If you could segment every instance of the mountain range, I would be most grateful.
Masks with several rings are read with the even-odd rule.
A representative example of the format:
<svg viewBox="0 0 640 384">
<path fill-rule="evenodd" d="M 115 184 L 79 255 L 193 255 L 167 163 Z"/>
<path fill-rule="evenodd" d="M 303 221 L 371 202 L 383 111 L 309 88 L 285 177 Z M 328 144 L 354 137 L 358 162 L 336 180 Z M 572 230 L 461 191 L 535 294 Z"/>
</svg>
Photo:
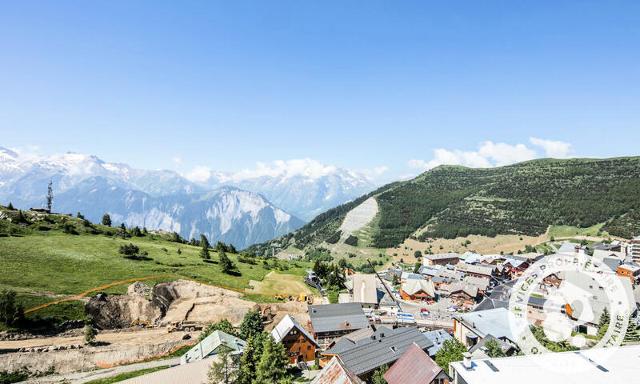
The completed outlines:
<svg viewBox="0 0 640 384">
<path fill-rule="evenodd" d="M 49 181 L 54 182 L 54 211 L 71 213 L 80 212 L 91 221 L 99 221 L 104 213 L 109 213 L 114 223 L 122 222 L 129 226 L 144 226 L 150 229 L 174 231 L 186 238 L 196 237 L 204 233 L 210 240 L 230 243 L 241 249 L 258 242 L 262 242 L 295 230 L 304 224 L 303 218 L 313 217 L 317 213 L 347 201 L 372 188 L 372 184 L 365 178 L 338 168 L 321 176 L 309 177 L 302 175 L 262 175 L 254 177 L 238 177 L 228 173 L 214 173 L 205 181 L 195 182 L 172 170 L 143 170 L 134 168 L 126 164 L 106 162 L 95 156 L 73 153 L 44 157 L 26 157 L 0 146 L 0 200 L 23 209 L 43 206 Z"/>
<path fill-rule="evenodd" d="M 629 238 L 640 234 L 640 157 L 604 159 L 538 159 L 507 166 L 491 168 L 469 168 L 461 166 L 439 166 L 422 174 L 411 180 L 389 184 L 342 205 L 329 210 L 297 230 L 272 242 L 282 247 L 292 246 L 301 249 L 339 241 L 357 243 L 359 237 L 367 237 L 368 245 L 379 248 L 397 246 L 410 237 L 418 239 L 464 237 L 471 234 L 490 236 L 509 234 L 537 236 L 545 232 L 550 225 L 566 225 L 578 227 L 601 225 L 601 230 L 613 235 Z M 260 254 L 270 247 L 271 243 L 254 245 L 250 250 Z"/>
</svg>

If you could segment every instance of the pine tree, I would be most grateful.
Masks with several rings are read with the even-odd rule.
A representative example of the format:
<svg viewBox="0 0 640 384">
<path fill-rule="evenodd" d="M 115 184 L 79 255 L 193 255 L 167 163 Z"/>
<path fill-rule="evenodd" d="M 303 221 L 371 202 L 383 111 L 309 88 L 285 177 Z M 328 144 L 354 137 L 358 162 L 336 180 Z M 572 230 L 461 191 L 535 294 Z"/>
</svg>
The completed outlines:
<svg viewBox="0 0 640 384">
<path fill-rule="evenodd" d="M 209 251 L 210 246 L 209 242 L 207 238 L 204 234 L 201 234 L 200 239 L 200 244 L 202 248 L 200 252 L 200 256 L 204 259 L 207 260 L 211 259 Z"/>
<path fill-rule="evenodd" d="M 221 267 L 223 273 L 227 274 L 231 274 L 236 271 L 237 268 L 235 264 L 229 259 L 224 250 L 220 250 L 219 253 L 219 260 Z"/>
<path fill-rule="evenodd" d="M 256 367 L 261 358 L 264 342 L 268 335 L 264 333 L 259 333 L 248 338 L 240 360 L 239 373 L 237 380 L 237 384 L 252 384 L 256 373 Z"/>
<path fill-rule="evenodd" d="M 256 368 L 256 374 L 254 383 L 278 383 L 288 378 L 287 368 L 289 361 L 283 343 L 277 343 L 269 336 L 264 340 L 262 354 Z"/>
<path fill-rule="evenodd" d="M 264 328 L 262 321 L 262 316 L 258 310 L 252 310 L 246 313 L 240 326 L 240 337 L 246 340 L 247 339 L 256 335 L 263 332 Z"/>
<path fill-rule="evenodd" d="M 230 349 L 224 346 L 217 356 L 219 358 L 211 366 L 208 373 L 209 384 L 216 384 L 221 383 L 226 384 L 235 383 L 238 375 L 233 357 L 230 353 Z"/>
<path fill-rule="evenodd" d="M 14 205 L 13 207 L 12 202 L 9 202 L 8 206 L 7 207 L 8 210 L 15 210 Z"/>
<path fill-rule="evenodd" d="M 107 213 L 105 213 L 102 218 L 102 222 L 101 220 L 102 225 L 111 227 L 112 223 L 111 218 L 109 214 Z"/>
<path fill-rule="evenodd" d="M 436 353 L 435 360 L 438 365 L 446 372 L 450 371 L 449 370 L 449 364 L 452 362 L 459 361 L 463 360 L 463 354 L 467 352 L 467 348 L 461 342 L 456 339 L 449 339 L 444 342 L 441 349 Z"/>
</svg>

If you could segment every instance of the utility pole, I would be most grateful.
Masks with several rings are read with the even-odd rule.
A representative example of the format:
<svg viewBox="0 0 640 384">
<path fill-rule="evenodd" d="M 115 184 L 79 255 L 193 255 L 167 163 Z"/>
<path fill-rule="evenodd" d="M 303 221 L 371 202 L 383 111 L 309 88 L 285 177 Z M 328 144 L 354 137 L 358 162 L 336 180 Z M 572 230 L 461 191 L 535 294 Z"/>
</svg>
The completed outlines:
<svg viewBox="0 0 640 384">
<path fill-rule="evenodd" d="M 53 192 L 53 187 L 52 180 L 50 180 L 48 184 L 47 194 L 46 201 L 47 205 L 47 209 L 49 212 L 50 213 L 52 212 Z"/>
</svg>

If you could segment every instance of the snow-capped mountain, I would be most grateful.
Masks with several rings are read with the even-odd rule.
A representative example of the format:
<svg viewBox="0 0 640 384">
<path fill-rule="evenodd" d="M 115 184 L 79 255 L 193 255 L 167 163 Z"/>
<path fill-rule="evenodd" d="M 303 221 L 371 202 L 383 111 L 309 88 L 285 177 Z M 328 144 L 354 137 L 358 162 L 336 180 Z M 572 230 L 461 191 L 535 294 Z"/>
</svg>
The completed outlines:
<svg viewBox="0 0 640 384">
<path fill-rule="evenodd" d="M 260 193 L 276 205 L 305 220 L 309 221 L 322 212 L 342 204 L 373 190 L 376 185 L 367 177 L 363 174 L 332 166 L 328 166 L 311 159 L 298 159 L 300 160 L 277 161 L 272 164 L 259 164 L 257 169 L 252 171 L 243 171 L 236 173 L 224 173 L 212 171 L 203 174 L 194 182 L 210 187 L 228 185 Z"/>
<path fill-rule="evenodd" d="M 58 212 L 81 212 L 91 221 L 98 222 L 105 212 L 110 214 L 114 223 L 123 222 L 129 226 L 145 226 L 150 229 L 159 229 L 178 232 L 185 238 L 197 237 L 202 232 L 212 241 L 225 241 L 241 248 L 285 234 L 301 226 L 303 221 L 275 206 L 260 194 L 231 187 L 206 188 L 195 184 L 173 171 L 150 171 L 134 169 L 125 164 L 107 163 L 94 156 L 70 153 L 43 158 L 23 158 L 17 153 L 0 147 L 0 201 L 6 204 L 10 201 L 18 208 L 43 207 L 48 182 L 52 179 L 54 187 L 54 210 Z"/>
</svg>

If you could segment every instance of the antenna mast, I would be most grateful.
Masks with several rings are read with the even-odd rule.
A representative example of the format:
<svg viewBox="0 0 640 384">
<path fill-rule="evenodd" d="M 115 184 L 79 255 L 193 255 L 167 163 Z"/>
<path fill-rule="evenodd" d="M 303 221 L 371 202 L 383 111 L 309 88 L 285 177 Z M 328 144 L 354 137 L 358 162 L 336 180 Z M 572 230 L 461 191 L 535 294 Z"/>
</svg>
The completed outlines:
<svg viewBox="0 0 640 384">
<path fill-rule="evenodd" d="M 53 187 L 52 180 L 50 180 L 48 184 L 47 194 L 46 201 L 47 205 L 47 209 L 49 212 L 50 213 L 52 212 L 53 192 Z"/>
</svg>

